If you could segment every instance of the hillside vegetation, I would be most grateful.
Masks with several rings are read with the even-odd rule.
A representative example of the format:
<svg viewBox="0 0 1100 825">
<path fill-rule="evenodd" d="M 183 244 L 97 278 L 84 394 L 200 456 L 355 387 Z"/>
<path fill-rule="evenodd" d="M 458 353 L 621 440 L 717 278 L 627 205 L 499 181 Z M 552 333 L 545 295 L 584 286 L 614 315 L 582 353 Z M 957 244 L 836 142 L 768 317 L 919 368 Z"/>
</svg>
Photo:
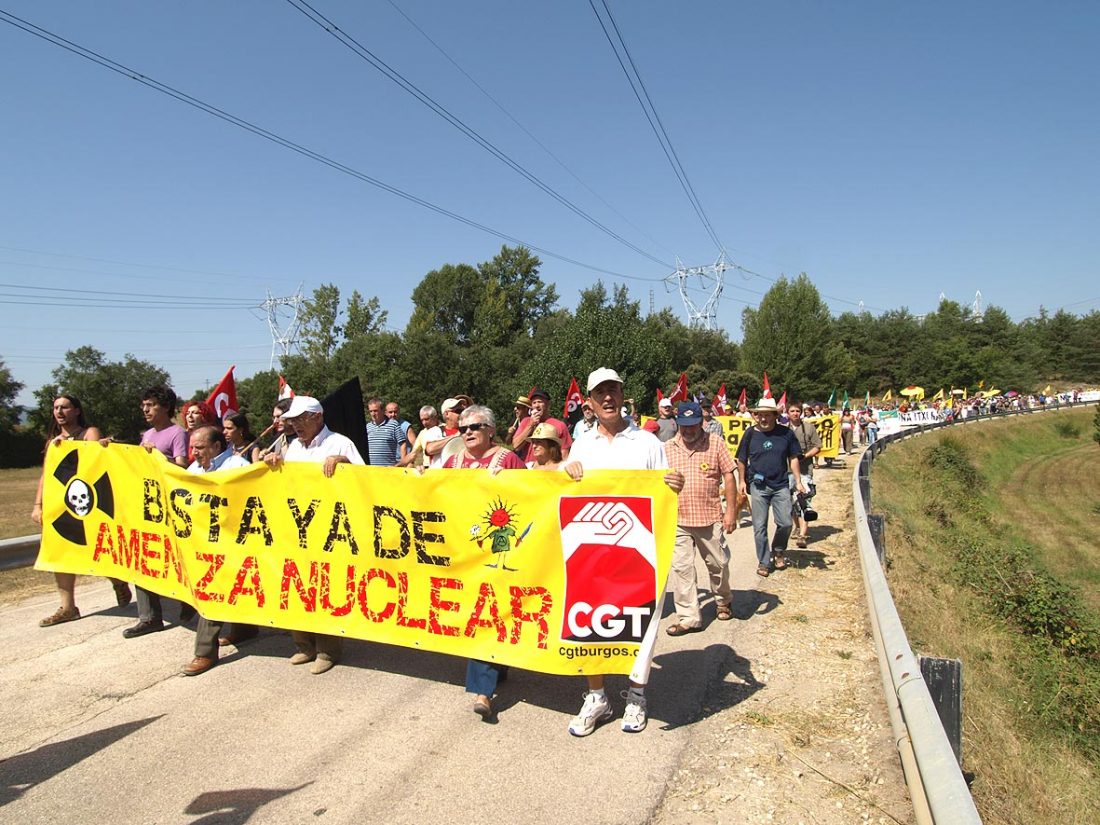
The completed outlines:
<svg viewBox="0 0 1100 825">
<path fill-rule="evenodd" d="M 892 446 L 874 463 L 872 508 L 886 514 L 890 585 L 915 651 L 964 661 L 964 764 L 978 806 L 986 823 L 1095 822 L 1100 806 L 1100 591 L 1100 488 L 1093 477 L 1100 451 L 1091 436 L 1093 409 L 1038 414 L 957 427 Z"/>
</svg>

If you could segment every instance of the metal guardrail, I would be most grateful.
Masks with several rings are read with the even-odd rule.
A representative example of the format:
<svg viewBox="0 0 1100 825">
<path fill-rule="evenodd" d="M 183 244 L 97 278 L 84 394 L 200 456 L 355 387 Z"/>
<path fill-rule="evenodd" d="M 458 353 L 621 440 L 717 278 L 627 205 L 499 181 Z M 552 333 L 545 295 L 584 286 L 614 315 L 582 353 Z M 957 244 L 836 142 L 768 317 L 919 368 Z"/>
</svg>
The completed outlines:
<svg viewBox="0 0 1100 825">
<path fill-rule="evenodd" d="M 0 540 L 0 571 L 18 568 L 32 565 L 37 555 L 42 534 L 31 535 Z"/>
<path fill-rule="evenodd" d="M 873 633 L 893 732 L 918 823 L 968 825 L 982 822 L 920 670 L 919 661 L 909 644 L 878 556 L 868 521 L 871 488 L 870 469 L 874 460 L 891 443 L 941 428 L 999 419 L 1014 415 L 1054 411 L 1083 406 L 1094 406 L 1094 402 L 1079 402 L 979 416 L 915 427 L 879 439 L 865 451 L 853 473 L 852 488 L 858 546 Z"/>
</svg>

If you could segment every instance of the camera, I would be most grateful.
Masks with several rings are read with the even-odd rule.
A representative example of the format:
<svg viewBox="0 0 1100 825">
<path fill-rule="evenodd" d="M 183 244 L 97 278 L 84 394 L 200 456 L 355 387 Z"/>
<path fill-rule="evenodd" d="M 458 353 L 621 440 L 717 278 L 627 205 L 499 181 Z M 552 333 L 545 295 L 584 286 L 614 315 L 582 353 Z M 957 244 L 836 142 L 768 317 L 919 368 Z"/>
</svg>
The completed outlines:
<svg viewBox="0 0 1100 825">
<path fill-rule="evenodd" d="M 799 493 L 796 497 L 797 504 L 802 514 L 802 517 L 808 522 L 812 522 L 818 520 L 818 513 L 813 507 L 809 496 Z"/>
</svg>

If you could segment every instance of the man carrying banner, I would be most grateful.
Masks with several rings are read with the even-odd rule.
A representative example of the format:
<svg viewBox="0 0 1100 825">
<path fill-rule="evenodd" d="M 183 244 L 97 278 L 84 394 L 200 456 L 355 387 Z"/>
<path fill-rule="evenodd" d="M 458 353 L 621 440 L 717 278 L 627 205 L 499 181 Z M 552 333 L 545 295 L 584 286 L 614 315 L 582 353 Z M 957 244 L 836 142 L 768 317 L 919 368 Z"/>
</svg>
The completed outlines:
<svg viewBox="0 0 1100 825">
<path fill-rule="evenodd" d="M 805 495 L 798 458 L 801 454 L 799 443 L 789 428 L 778 424 L 778 409 L 774 398 L 763 398 L 752 411 L 755 424 L 746 431 L 739 444 L 736 455 L 739 471 L 739 490 L 742 495 L 750 494 L 755 544 L 758 561 L 757 575 L 767 577 L 774 561 L 775 570 L 787 568 L 785 553 L 792 527 L 790 475 L 794 475 L 795 489 Z M 768 508 L 773 511 L 776 529 L 772 543 L 768 539 Z"/>
<path fill-rule="evenodd" d="M 265 456 L 264 462 L 275 469 L 283 462 L 308 462 L 321 464 L 325 477 L 332 478 L 339 463 L 363 465 L 364 461 L 354 443 L 347 437 L 331 431 L 325 425 L 322 404 L 312 397 L 299 395 L 294 397 L 289 409 L 282 418 L 294 427 L 297 438 L 287 449 L 285 459 L 273 453 Z M 338 637 L 293 630 L 291 634 L 299 650 L 290 659 L 292 666 L 313 662 L 310 672 L 316 675 L 326 673 L 339 661 L 342 651 L 342 640 Z"/>
<path fill-rule="evenodd" d="M 678 435 L 664 446 L 669 466 L 683 474 L 685 481 L 679 494 L 676 543 L 669 577 L 678 620 L 665 631 L 671 636 L 679 636 L 701 629 L 702 623 L 697 587 L 695 564 L 696 549 L 701 554 L 710 575 L 710 584 L 715 596 L 718 620 L 730 620 L 729 552 L 722 535 L 736 529 L 733 469 L 733 459 L 722 437 L 714 437 L 703 428 L 703 408 L 697 403 L 684 402 L 679 405 L 677 417 Z M 726 507 L 724 515 L 719 502 L 719 480 L 724 481 Z"/>
<path fill-rule="evenodd" d="M 231 469 L 251 466 L 248 460 L 235 454 L 228 445 L 223 431 L 213 425 L 197 428 L 191 435 L 190 443 L 195 459 L 187 468 L 190 473 L 202 474 L 224 469 Z M 186 676 L 200 675 L 215 666 L 218 660 L 218 641 L 222 626 L 221 621 L 210 621 L 200 616 L 194 647 L 194 658 L 182 668 L 181 673 Z M 236 626 L 235 641 L 256 635 L 255 626 Z"/>
<path fill-rule="evenodd" d="M 588 402 L 595 412 L 598 422 L 597 427 L 574 444 L 574 448 L 564 469 L 575 480 L 580 480 L 586 470 L 611 469 L 643 470 L 668 469 L 668 464 L 662 445 L 653 435 L 642 430 L 630 420 L 621 415 L 624 397 L 622 380 L 614 369 L 600 368 L 590 374 L 587 382 Z M 626 732 L 639 732 L 645 728 L 647 721 L 647 708 L 644 690 L 649 674 L 659 621 L 653 616 L 640 645 L 636 664 L 630 675 L 630 688 L 624 695 L 626 705 L 621 729 Z M 569 725 L 569 732 L 577 737 L 591 734 L 599 723 L 614 716 L 604 688 L 604 674 L 587 676 L 588 688 L 581 710 Z M 684 486 L 684 475 L 672 469 L 664 475 L 665 483 L 677 494 Z M 657 593 L 663 594 L 663 586 Z"/>
<path fill-rule="evenodd" d="M 187 433 L 178 425 L 173 422 L 177 404 L 177 396 L 171 388 L 159 385 L 145 389 L 141 399 L 142 413 L 150 428 L 143 433 L 140 445 L 150 452 L 157 450 L 170 461 L 182 467 L 187 466 L 188 444 Z M 135 586 L 138 609 L 138 623 L 122 631 L 124 638 L 135 638 L 164 630 L 161 600 L 159 594 Z M 189 620 L 196 612 L 191 605 L 181 602 L 180 619 L 181 623 Z"/>
</svg>

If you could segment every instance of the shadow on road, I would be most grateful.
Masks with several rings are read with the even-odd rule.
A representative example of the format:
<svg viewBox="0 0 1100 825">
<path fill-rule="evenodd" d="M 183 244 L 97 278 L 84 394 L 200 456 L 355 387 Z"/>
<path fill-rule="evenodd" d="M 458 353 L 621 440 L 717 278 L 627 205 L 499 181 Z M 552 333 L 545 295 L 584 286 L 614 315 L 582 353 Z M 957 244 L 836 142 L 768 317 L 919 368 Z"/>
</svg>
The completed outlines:
<svg viewBox="0 0 1100 825">
<path fill-rule="evenodd" d="M 195 798 L 183 812 L 191 815 L 206 814 L 200 818 L 192 821 L 187 825 L 244 825 L 259 808 L 275 800 L 298 791 L 314 783 L 308 782 L 293 788 L 278 789 L 250 788 L 204 792 Z"/>
<path fill-rule="evenodd" d="M 53 777 L 162 717 L 159 715 L 98 730 L 63 741 L 43 745 L 31 751 L 19 754 L 0 761 L 0 806 L 13 802 L 33 787 Z"/>
<path fill-rule="evenodd" d="M 735 706 L 766 686 L 754 676 L 750 661 L 725 644 L 713 644 L 702 650 L 683 650 L 656 656 L 653 663 L 661 669 L 652 681 L 657 706 L 651 718 L 664 720 L 660 730 L 671 730 L 694 723 Z M 675 674 L 698 673 L 703 677 L 701 698 L 697 702 L 669 699 L 662 701 L 661 694 L 681 688 Z M 659 676 L 669 673 L 669 683 Z M 729 675 L 735 677 L 735 681 L 728 680 Z"/>
<path fill-rule="evenodd" d="M 744 621 L 749 619 L 755 615 L 763 615 L 777 608 L 782 602 L 778 595 L 756 589 L 749 590 L 731 590 L 731 612 L 736 619 Z"/>
</svg>

